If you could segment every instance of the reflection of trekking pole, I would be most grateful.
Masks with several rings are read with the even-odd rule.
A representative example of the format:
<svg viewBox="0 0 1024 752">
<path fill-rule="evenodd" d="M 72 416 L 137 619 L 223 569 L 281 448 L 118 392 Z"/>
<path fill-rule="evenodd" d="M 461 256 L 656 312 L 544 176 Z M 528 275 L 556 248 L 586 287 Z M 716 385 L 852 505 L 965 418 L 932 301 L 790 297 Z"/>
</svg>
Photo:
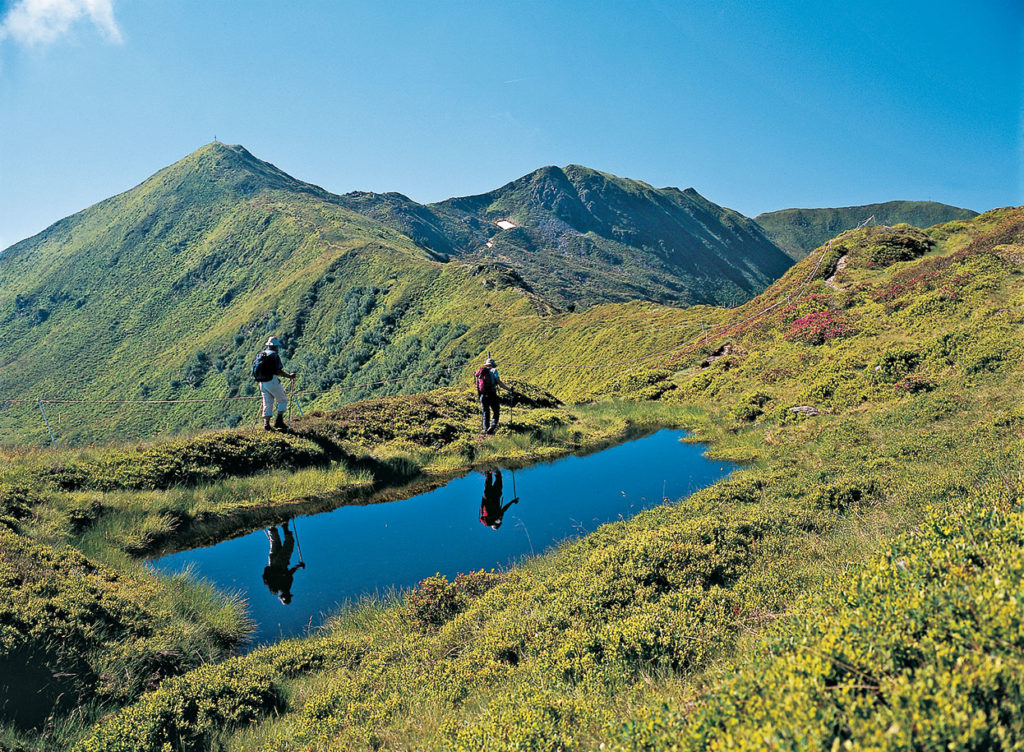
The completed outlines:
<svg viewBox="0 0 1024 752">
<path fill-rule="evenodd" d="M 295 518 L 292 518 L 292 532 L 295 538 L 297 548 L 299 556 L 299 562 L 304 568 L 305 566 L 304 562 L 296 526 L 295 525 Z"/>
<path fill-rule="evenodd" d="M 515 478 L 515 471 L 513 468 L 511 471 L 512 476 L 513 492 L 513 502 L 517 502 L 519 498 L 516 491 Z"/>
</svg>

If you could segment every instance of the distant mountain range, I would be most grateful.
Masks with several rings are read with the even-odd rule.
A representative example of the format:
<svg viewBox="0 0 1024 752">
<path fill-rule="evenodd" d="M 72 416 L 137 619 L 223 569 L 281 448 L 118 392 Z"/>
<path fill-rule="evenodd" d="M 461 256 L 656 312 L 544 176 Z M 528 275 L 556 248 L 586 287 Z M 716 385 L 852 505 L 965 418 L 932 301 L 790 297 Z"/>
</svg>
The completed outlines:
<svg viewBox="0 0 1024 752">
<path fill-rule="evenodd" d="M 764 230 L 770 239 L 793 258 L 799 260 L 831 238 L 864 222 L 874 225 L 892 225 L 904 223 L 923 228 L 955 220 L 965 220 L 978 216 L 977 212 L 940 203 L 927 201 L 892 201 L 888 202 L 848 207 L 809 209 L 788 209 L 760 214 L 754 219 Z"/>
<path fill-rule="evenodd" d="M 422 205 L 398 193 L 337 195 L 296 179 L 238 147 L 213 142 L 135 187 L 66 218 L 0 253 L 0 377 L 5 385 L 0 401 L 25 394 L 96 400 L 80 408 L 70 440 L 89 440 L 129 426 L 143 436 L 169 428 L 238 423 L 243 403 L 177 404 L 159 412 L 103 405 L 102 397 L 164 399 L 252 395 L 249 361 L 270 332 L 284 339 L 291 362 L 304 372 L 303 388 L 347 387 L 340 400 L 356 399 L 372 392 L 358 385 L 388 377 L 408 377 L 402 383 L 374 392 L 419 391 L 451 380 L 456 372 L 435 373 L 484 354 L 492 341 L 528 321 L 597 304 L 630 301 L 672 305 L 741 303 L 761 291 L 794 263 L 753 220 L 708 201 L 692 189 L 658 188 L 577 166 L 542 168 L 489 193 Z M 787 217 L 768 224 L 780 233 Z"/>
<path fill-rule="evenodd" d="M 624 179 L 577 165 L 541 168 L 492 192 L 422 206 L 399 194 L 350 193 L 340 197 L 347 206 L 402 231 L 422 247 L 445 257 L 499 264 L 515 270 L 532 289 L 562 308 L 640 299 L 680 305 L 699 303 L 735 304 L 744 301 L 782 274 L 791 263 L 752 220 L 708 201 L 693 189 L 655 188 L 640 181 Z"/>
</svg>

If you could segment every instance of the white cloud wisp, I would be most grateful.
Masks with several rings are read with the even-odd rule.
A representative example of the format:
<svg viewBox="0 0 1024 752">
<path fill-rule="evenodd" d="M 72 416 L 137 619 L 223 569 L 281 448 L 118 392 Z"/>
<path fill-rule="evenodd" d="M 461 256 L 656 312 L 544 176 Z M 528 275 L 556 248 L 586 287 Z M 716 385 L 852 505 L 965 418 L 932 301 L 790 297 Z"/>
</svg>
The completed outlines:
<svg viewBox="0 0 1024 752">
<path fill-rule="evenodd" d="M 0 22 L 0 39 L 10 38 L 19 43 L 29 45 L 48 44 L 67 34 L 73 25 L 83 19 L 89 19 L 110 42 L 122 42 L 121 32 L 114 17 L 113 0 L 17 0 Z"/>
</svg>

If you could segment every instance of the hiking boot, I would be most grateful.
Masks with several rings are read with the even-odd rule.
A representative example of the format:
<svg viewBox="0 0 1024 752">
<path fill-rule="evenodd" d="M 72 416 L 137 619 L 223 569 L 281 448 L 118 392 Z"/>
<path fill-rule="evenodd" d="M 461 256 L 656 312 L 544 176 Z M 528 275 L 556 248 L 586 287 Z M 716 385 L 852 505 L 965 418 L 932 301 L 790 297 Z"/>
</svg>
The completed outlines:
<svg viewBox="0 0 1024 752">
<path fill-rule="evenodd" d="M 274 424 L 274 428 L 283 431 L 287 430 L 287 426 L 284 421 L 282 413 L 278 413 Z"/>
<path fill-rule="evenodd" d="M 265 423 L 263 427 L 265 431 L 271 431 L 273 430 L 268 419 Z"/>
</svg>

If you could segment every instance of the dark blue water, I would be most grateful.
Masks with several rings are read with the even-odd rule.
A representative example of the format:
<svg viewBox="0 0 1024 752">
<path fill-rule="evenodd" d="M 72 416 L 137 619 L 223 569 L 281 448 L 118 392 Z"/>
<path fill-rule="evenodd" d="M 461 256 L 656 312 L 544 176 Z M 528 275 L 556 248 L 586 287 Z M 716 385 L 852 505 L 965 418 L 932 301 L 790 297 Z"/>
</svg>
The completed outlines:
<svg viewBox="0 0 1024 752">
<path fill-rule="evenodd" d="M 459 572 L 504 567 L 529 554 L 540 553 L 557 542 L 587 534 L 606 522 L 630 517 L 667 499 L 678 500 L 728 474 L 735 466 L 703 457 L 701 446 L 681 442 L 684 431 L 665 430 L 585 457 L 570 457 L 520 470 L 499 470 L 488 476 L 477 471 L 442 487 L 405 500 L 364 506 L 345 506 L 329 512 L 297 518 L 288 524 L 207 547 L 168 555 L 150 562 L 157 571 L 174 572 L 191 565 L 197 574 L 228 590 L 243 593 L 256 624 L 255 641 L 263 643 L 301 634 L 310 626 L 316 627 L 338 604 L 365 595 L 414 586 L 418 581 L 437 572 L 452 576 Z M 298 567 L 300 549 L 305 567 Z"/>
</svg>

